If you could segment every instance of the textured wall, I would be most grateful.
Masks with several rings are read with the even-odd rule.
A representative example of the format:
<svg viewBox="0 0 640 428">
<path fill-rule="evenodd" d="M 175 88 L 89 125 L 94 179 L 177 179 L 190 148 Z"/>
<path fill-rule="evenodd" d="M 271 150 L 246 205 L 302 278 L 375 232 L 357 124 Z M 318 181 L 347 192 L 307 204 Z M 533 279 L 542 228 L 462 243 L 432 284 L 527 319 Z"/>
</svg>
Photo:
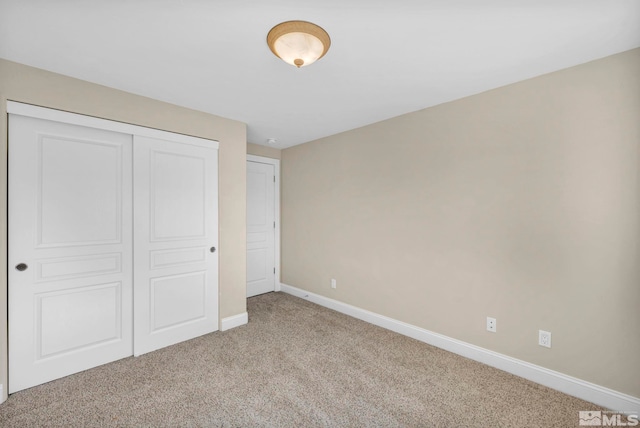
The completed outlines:
<svg viewBox="0 0 640 428">
<path fill-rule="evenodd" d="M 639 366 L 640 334 L 640 48 L 631 51 L 402 116 L 282 151 L 282 282 L 498 352 L 640 397 Z M 552 349 L 536 345 L 538 328 L 553 332 Z M 497 317 L 497 334 L 485 331 L 485 316 Z M 330 289 L 330 278 L 337 278 L 337 290 Z"/>
<path fill-rule="evenodd" d="M 0 188 L 2 205 L 6 203 L 6 139 L 7 131 L 6 100 L 23 102 L 144 126 L 216 140 L 220 141 L 219 156 L 219 222 L 220 268 L 219 273 L 220 295 L 220 318 L 246 312 L 246 125 L 239 122 L 184 108 L 94 84 L 0 59 L 0 141 L 3 147 L 0 162 L 2 170 Z M 7 354 L 6 327 L 6 275 L 4 270 L 0 274 L 0 361 L 0 383 L 6 385 Z M 2 260 L 6 260 L 6 231 L 3 227 L 2 234 Z M 1 225 L 6 225 L 6 207 L 0 207 Z M 6 261 L 0 265 L 6 270 Z"/>
</svg>

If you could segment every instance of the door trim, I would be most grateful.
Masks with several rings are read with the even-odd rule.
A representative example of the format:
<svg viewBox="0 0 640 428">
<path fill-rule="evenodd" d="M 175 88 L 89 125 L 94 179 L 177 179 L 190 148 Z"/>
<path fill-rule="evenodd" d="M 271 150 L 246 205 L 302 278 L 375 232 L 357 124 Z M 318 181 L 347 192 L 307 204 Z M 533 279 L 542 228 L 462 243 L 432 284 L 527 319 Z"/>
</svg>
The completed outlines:
<svg viewBox="0 0 640 428">
<path fill-rule="evenodd" d="M 12 101 L 7 101 L 7 113 L 76 125 L 140 136 L 205 147 L 219 149 L 219 141 L 212 140 L 181 134 L 120 122 L 74 113 Z"/>
<path fill-rule="evenodd" d="M 272 165 L 274 166 L 275 182 L 274 197 L 275 237 L 274 241 L 275 273 L 275 283 L 274 287 L 276 292 L 281 291 L 280 282 L 280 160 L 261 156 L 247 154 L 247 161 Z"/>
</svg>

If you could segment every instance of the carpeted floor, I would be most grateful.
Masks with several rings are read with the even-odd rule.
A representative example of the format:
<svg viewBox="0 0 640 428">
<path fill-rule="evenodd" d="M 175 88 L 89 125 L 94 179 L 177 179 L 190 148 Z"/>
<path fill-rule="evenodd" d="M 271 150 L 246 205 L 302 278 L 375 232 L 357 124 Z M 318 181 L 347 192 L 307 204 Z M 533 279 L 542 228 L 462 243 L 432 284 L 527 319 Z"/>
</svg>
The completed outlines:
<svg viewBox="0 0 640 428">
<path fill-rule="evenodd" d="M 481 364 L 282 293 L 271 293 L 248 299 L 249 324 L 226 332 L 218 332 L 135 358 L 128 358 L 14 394 L 0 408 L 0 427 L 76 426 L 177 427 L 550 427 L 578 426 L 578 410 L 600 410 L 594 405 Z"/>
</svg>

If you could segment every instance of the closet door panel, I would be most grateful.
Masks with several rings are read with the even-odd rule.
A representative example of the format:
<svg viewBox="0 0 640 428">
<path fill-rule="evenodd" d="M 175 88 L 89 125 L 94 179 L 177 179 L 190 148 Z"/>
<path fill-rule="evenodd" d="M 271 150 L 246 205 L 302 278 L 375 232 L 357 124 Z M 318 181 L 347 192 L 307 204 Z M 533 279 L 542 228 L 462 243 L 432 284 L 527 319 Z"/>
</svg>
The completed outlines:
<svg viewBox="0 0 640 428">
<path fill-rule="evenodd" d="M 217 149 L 137 136 L 134 139 L 134 234 L 135 250 L 134 329 L 135 333 L 134 354 L 138 355 L 218 330 L 218 259 L 216 250 L 218 244 L 217 215 Z"/>
<path fill-rule="evenodd" d="M 132 353 L 132 136 L 115 132 L 16 115 L 9 115 L 9 354 L 10 393 L 128 356 Z"/>
<path fill-rule="evenodd" d="M 218 142 L 211 141 L 9 101 L 7 105 L 9 115 L 8 232 L 9 393 L 17 391 L 132 355 L 137 355 L 218 330 L 218 174 Z"/>
</svg>

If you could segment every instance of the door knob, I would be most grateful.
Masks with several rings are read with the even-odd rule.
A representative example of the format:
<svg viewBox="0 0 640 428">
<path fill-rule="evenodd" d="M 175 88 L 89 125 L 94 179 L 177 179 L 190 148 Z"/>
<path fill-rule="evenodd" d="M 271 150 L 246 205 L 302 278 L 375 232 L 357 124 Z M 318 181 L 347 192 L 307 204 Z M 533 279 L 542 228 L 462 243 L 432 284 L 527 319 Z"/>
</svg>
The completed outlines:
<svg viewBox="0 0 640 428">
<path fill-rule="evenodd" d="M 211 253 L 213 253 L 217 250 L 216 249 L 215 247 L 211 247 L 210 250 Z"/>
<path fill-rule="evenodd" d="M 28 267 L 28 265 L 24 263 L 17 264 L 15 268 L 19 271 L 25 271 Z"/>
</svg>

